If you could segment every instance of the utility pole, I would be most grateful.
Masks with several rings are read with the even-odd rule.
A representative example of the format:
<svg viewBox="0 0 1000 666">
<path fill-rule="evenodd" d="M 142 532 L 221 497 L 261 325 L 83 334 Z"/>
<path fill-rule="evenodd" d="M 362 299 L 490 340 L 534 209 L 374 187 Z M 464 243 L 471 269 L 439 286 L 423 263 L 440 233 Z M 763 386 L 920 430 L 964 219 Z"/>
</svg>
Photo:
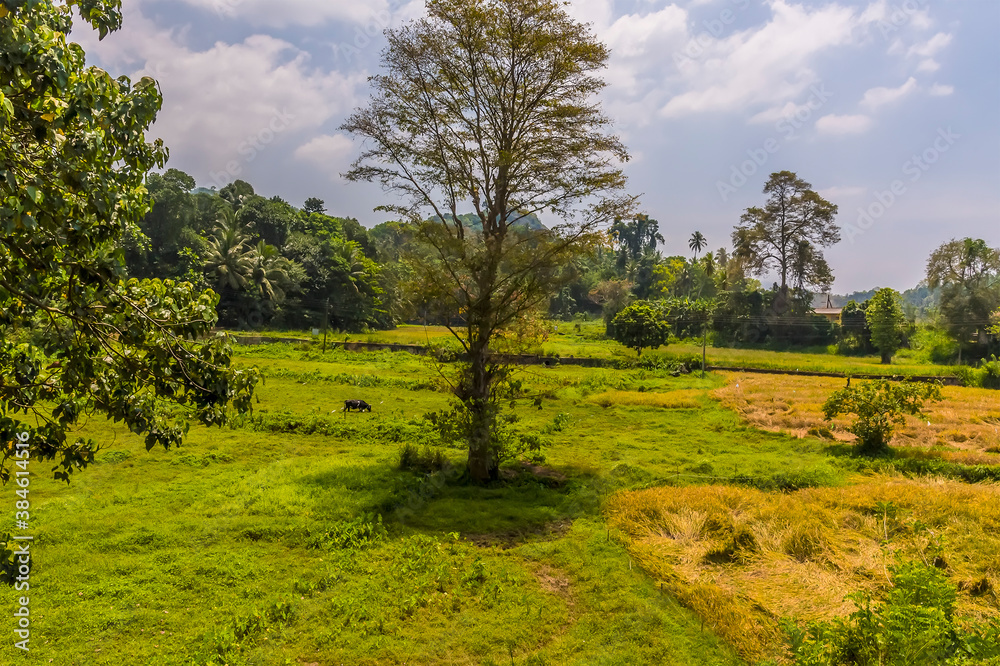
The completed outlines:
<svg viewBox="0 0 1000 666">
<path fill-rule="evenodd" d="M 327 342 L 327 338 L 329 315 L 329 298 L 328 296 L 325 302 L 324 315 L 324 324 L 323 328 L 324 332 L 323 345 L 323 353 L 325 354 Z"/>
<path fill-rule="evenodd" d="M 703 356 L 702 371 L 701 378 L 704 379 L 705 378 L 706 358 L 707 334 L 707 322 L 703 324 Z"/>
</svg>

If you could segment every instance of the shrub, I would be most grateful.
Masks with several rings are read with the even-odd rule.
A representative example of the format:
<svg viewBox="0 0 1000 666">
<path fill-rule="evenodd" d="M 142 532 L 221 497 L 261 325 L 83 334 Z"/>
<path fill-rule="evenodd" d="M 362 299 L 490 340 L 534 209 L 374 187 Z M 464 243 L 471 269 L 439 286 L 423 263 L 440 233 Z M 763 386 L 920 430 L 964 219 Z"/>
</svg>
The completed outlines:
<svg viewBox="0 0 1000 666">
<path fill-rule="evenodd" d="M 624 309 L 616 315 L 612 322 L 614 332 L 613 336 L 616 341 L 630 348 L 635 349 L 640 356 L 644 348 L 650 348 L 655 349 L 662 345 L 667 345 L 671 328 L 658 312 L 646 301 L 637 301 Z"/>
<path fill-rule="evenodd" d="M 979 368 L 973 368 L 965 366 L 956 369 L 956 374 L 963 386 L 993 389 L 1000 389 L 1000 360 L 997 356 L 993 355 L 990 361 L 984 361 Z"/>
<path fill-rule="evenodd" d="M 995 622 L 985 626 L 966 628 L 956 624 L 954 618 L 956 589 L 938 569 L 918 563 L 905 563 L 891 568 L 893 587 L 882 604 L 874 606 L 870 596 L 863 594 L 850 595 L 858 609 L 847 618 L 827 623 L 814 623 L 803 631 L 789 624 L 790 646 L 795 665 L 810 666 L 849 664 L 859 666 L 900 666 L 942 664 L 984 663 L 987 659 L 1000 657 L 1000 626 Z"/>
<path fill-rule="evenodd" d="M 866 454 L 873 454 L 886 450 L 895 428 L 904 424 L 906 414 L 924 416 L 921 411 L 924 400 L 941 400 L 940 384 L 923 384 L 908 382 L 892 382 L 888 380 L 878 380 L 847 387 L 831 395 L 823 406 L 825 419 L 830 420 L 841 414 L 855 414 L 858 418 L 846 429 L 859 438 L 859 450 Z"/>
</svg>

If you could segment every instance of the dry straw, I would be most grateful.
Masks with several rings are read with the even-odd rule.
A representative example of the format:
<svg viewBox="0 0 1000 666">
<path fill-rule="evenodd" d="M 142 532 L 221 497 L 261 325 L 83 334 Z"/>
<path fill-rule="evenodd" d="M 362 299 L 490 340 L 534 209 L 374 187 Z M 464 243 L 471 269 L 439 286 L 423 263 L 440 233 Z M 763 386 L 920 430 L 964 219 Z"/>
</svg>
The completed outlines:
<svg viewBox="0 0 1000 666">
<path fill-rule="evenodd" d="M 622 493 L 614 497 L 608 507 L 610 523 L 626 536 L 628 547 L 639 564 L 750 661 L 782 656 L 779 617 L 802 622 L 849 614 L 854 605 L 843 598 L 851 592 L 864 590 L 878 597 L 890 584 L 887 568 L 898 560 L 916 560 L 942 568 L 959 589 L 958 614 L 972 620 L 1000 616 L 997 592 L 1000 581 L 1000 488 L 992 485 L 971 485 L 941 480 L 909 480 L 881 477 L 845 488 L 814 488 L 783 494 L 726 486 L 659 488 Z"/>
</svg>

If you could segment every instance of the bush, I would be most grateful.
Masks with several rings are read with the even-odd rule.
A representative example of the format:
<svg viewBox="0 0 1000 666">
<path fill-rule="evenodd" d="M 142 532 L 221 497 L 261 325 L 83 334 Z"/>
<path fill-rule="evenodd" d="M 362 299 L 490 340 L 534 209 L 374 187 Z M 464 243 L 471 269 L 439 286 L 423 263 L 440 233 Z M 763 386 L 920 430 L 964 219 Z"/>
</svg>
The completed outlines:
<svg viewBox="0 0 1000 666">
<path fill-rule="evenodd" d="M 787 626 L 794 663 L 800 666 L 854 665 L 859 666 L 909 666 L 914 665 L 984 663 L 989 659 L 1000 659 L 1000 625 L 994 621 L 984 626 L 963 627 L 956 624 L 954 617 L 956 589 L 938 569 L 918 563 L 906 563 L 891 568 L 893 587 L 882 604 L 874 606 L 870 596 L 863 594 L 850 595 L 858 609 L 847 618 L 827 623 L 813 623 L 804 631 L 792 625 Z"/>
<path fill-rule="evenodd" d="M 825 419 L 829 421 L 841 414 L 855 414 L 858 418 L 846 429 L 858 437 L 860 451 L 867 454 L 875 454 L 886 450 L 896 427 L 905 424 L 905 414 L 922 416 L 922 405 L 925 400 L 941 400 L 940 384 L 924 384 L 908 382 L 892 382 L 888 380 L 878 380 L 849 386 L 831 395 L 823 406 Z"/>
<path fill-rule="evenodd" d="M 905 356 L 919 362 L 929 362 L 937 364 L 949 364 L 954 362 L 958 354 L 958 343 L 944 331 L 925 327 L 920 327 L 910 339 L 910 351 L 901 352 L 899 356 Z"/>
<path fill-rule="evenodd" d="M 662 345 L 666 345 L 669 338 L 670 328 L 659 312 L 646 301 L 638 301 L 628 306 L 616 315 L 612 322 L 614 332 L 613 336 L 615 340 L 627 347 L 635 349 L 640 357 L 643 349 L 648 348 L 655 349 Z"/>
<path fill-rule="evenodd" d="M 993 389 L 1000 390 L 1000 360 L 994 354 L 989 361 L 984 361 L 979 368 L 974 368 L 963 366 L 956 369 L 956 374 L 963 386 Z"/>
</svg>

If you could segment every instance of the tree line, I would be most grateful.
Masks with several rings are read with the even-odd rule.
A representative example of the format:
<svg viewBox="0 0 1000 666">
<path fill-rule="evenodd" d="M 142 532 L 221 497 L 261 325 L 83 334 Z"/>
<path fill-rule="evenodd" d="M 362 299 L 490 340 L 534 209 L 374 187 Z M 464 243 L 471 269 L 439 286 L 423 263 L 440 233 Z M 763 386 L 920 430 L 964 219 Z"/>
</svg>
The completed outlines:
<svg viewBox="0 0 1000 666">
<path fill-rule="evenodd" d="M 548 301 L 546 316 L 556 319 L 603 316 L 608 336 L 627 340 L 699 337 L 708 332 L 715 346 L 761 345 L 776 348 L 834 345 L 844 354 L 882 354 L 885 360 L 912 340 L 919 323 L 936 329 L 953 343 L 932 351 L 936 361 L 982 358 L 998 351 L 990 317 L 1000 308 L 1000 258 L 981 238 L 945 242 L 928 258 L 926 280 L 904 296 L 888 288 L 853 294 L 836 323 L 814 311 L 817 294 L 829 293 L 834 277 L 821 251 L 839 240 L 835 206 L 820 197 L 793 172 L 772 173 L 764 192 L 769 195 L 764 206 L 747 209 L 731 235 L 734 250 L 707 251 L 708 241 L 700 231 L 692 232 L 688 244 L 692 256 L 663 256 L 659 249 L 664 240 L 658 221 L 645 214 L 613 221 L 605 235 L 568 259 L 558 291 Z M 440 323 L 455 313 L 434 308 L 432 294 L 422 292 L 411 262 L 416 223 L 388 221 L 368 230 L 355 219 L 328 215 L 324 200 L 310 197 L 299 209 L 279 198 L 257 195 L 252 185 L 239 179 L 218 191 L 195 187 L 194 178 L 175 169 L 149 174 L 146 185 L 155 204 L 138 225 L 141 232 L 124 239 L 129 274 L 142 278 L 173 278 L 219 293 L 219 325 L 240 329 L 329 327 L 345 331 L 390 328 L 403 321 Z M 643 317 L 655 316 L 665 324 L 660 332 L 616 333 L 616 317 L 635 301 L 651 305 Z M 535 231 L 545 228 L 535 214 L 517 218 L 512 226 Z M 479 234 L 483 228 L 475 213 L 454 218 Z M 765 289 L 759 278 L 775 274 L 782 280 Z"/>
</svg>

